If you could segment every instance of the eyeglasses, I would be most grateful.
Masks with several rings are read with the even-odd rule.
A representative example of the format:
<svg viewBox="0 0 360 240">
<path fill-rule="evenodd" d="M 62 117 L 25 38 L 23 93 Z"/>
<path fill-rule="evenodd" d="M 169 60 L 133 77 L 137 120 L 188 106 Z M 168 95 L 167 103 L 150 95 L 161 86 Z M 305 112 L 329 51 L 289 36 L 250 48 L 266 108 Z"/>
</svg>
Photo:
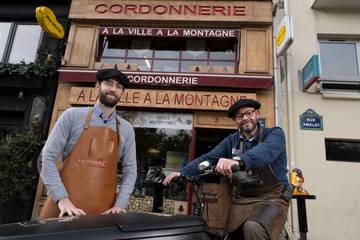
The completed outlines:
<svg viewBox="0 0 360 240">
<path fill-rule="evenodd" d="M 245 116 L 249 118 L 253 116 L 253 115 L 256 110 L 249 110 L 244 113 L 238 113 L 235 115 L 235 119 L 238 120 L 242 120 L 244 117 Z"/>
<path fill-rule="evenodd" d="M 109 80 L 104 80 L 103 83 L 104 85 L 110 88 L 114 87 L 115 86 L 117 90 L 118 90 L 122 91 L 124 88 L 123 86 L 115 81 Z"/>
</svg>

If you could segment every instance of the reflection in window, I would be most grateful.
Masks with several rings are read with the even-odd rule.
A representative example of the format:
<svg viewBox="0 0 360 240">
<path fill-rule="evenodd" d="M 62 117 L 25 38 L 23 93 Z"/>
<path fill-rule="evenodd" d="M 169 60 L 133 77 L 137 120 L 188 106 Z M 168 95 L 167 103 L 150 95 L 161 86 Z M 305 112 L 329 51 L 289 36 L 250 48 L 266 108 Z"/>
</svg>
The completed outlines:
<svg viewBox="0 0 360 240">
<path fill-rule="evenodd" d="M 134 126 L 136 141 L 136 151 L 138 163 L 138 177 L 133 195 L 136 197 L 144 197 L 146 194 L 152 196 L 153 193 L 151 188 L 147 188 L 144 181 L 147 171 L 154 168 L 161 168 L 165 174 L 175 170 L 179 170 L 188 160 L 189 156 L 191 136 L 192 134 L 193 118 L 192 114 L 161 113 L 143 112 L 130 112 L 120 112 L 121 116 L 126 119 Z M 165 198 L 185 201 L 187 197 L 185 184 L 177 186 L 175 190 L 168 189 L 164 193 Z"/>
<path fill-rule="evenodd" d="M 150 71 L 151 69 L 151 65 L 152 59 L 142 59 L 144 60 L 140 59 L 141 60 L 135 59 L 129 59 L 128 58 L 127 63 L 132 63 L 137 64 L 139 70 L 144 71 Z"/>
<path fill-rule="evenodd" d="M 322 74 L 331 75 L 345 75 L 358 76 L 359 74 L 358 65 L 359 67 L 356 45 L 355 43 L 341 42 L 320 42 L 320 46 L 321 70 Z"/>
<path fill-rule="evenodd" d="M 128 57 L 131 58 L 152 58 L 152 50 L 144 49 L 129 49 L 128 52 Z"/>
<path fill-rule="evenodd" d="M 12 23 L 0 22 L 0 62 L 3 58 L 7 42 L 8 37 L 10 32 L 11 24 Z"/>
<path fill-rule="evenodd" d="M 106 63 L 115 63 L 113 64 L 120 63 L 124 63 L 125 61 L 125 59 L 113 58 L 103 58 L 102 57 L 101 62 Z"/>
<path fill-rule="evenodd" d="M 180 55 L 180 50 L 185 48 L 182 45 L 182 41 L 179 41 L 179 39 L 173 38 L 169 38 L 165 41 L 157 40 L 152 39 L 152 47 L 155 51 L 155 56 L 153 57 L 163 59 L 165 58 L 168 59 L 179 59 Z"/>
<path fill-rule="evenodd" d="M 36 57 L 36 53 L 40 42 L 41 34 L 41 30 L 40 26 L 36 25 L 17 25 L 16 31 L 9 58 L 8 63 L 18 63 L 23 60 L 26 63 L 34 62 Z"/>
<path fill-rule="evenodd" d="M 231 50 L 227 50 L 223 51 L 218 51 L 210 52 L 210 59 L 217 59 L 230 60 L 234 60 L 235 58 L 235 53 Z"/>
<path fill-rule="evenodd" d="M 186 49 L 183 53 L 183 58 L 188 59 L 194 60 L 207 59 L 207 53 L 205 49 L 205 39 L 187 39 L 186 44 Z"/>
<path fill-rule="evenodd" d="M 342 139 L 325 139 L 326 159 L 329 161 L 356 162 L 360 162 L 360 140 Z"/>
<path fill-rule="evenodd" d="M 113 48 L 110 46 L 108 46 L 108 42 L 106 42 L 103 53 L 103 57 L 125 57 L 125 55 L 126 49 L 120 48 Z"/>
<path fill-rule="evenodd" d="M 206 66 L 208 65 L 207 61 L 183 61 L 181 67 L 181 72 L 194 72 L 201 71 L 201 66 Z"/>
<path fill-rule="evenodd" d="M 156 50 L 155 53 L 155 58 L 171 58 L 169 59 L 179 58 L 179 53 L 181 52 L 177 51 L 161 50 Z"/>
<path fill-rule="evenodd" d="M 236 53 L 236 47 L 234 43 L 231 39 L 210 39 L 208 43 L 208 47 L 210 51 L 210 59 L 213 60 L 233 60 L 233 62 L 236 58 L 235 51 Z"/>
<path fill-rule="evenodd" d="M 156 37 L 112 36 L 99 36 L 100 49 L 98 59 L 103 62 L 116 62 L 135 63 L 139 66 L 138 70 L 143 71 L 174 72 L 194 72 L 193 69 L 199 66 L 207 66 L 202 68 L 201 72 L 208 72 L 209 66 L 215 66 L 215 72 L 233 74 L 237 70 L 238 60 L 237 54 L 238 50 L 238 38 L 221 39 L 213 38 L 196 38 L 178 37 L 174 38 L 168 37 Z M 119 59 L 119 62 L 113 59 Z"/>
<path fill-rule="evenodd" d="M 154 60 L 153 71 L 168 72 L 178 72 L 179 70 L 179 61 L 163 60 Z"/>
<path fill-rule="evenodd" d="M 128 56 L 128 57 L 133 58 L 152 58 L 152 50 L 150 50 L 151 39 L 149 38 L 133 38 L 131 41 L 131 49 L 129 49 Z"/>
</svg>

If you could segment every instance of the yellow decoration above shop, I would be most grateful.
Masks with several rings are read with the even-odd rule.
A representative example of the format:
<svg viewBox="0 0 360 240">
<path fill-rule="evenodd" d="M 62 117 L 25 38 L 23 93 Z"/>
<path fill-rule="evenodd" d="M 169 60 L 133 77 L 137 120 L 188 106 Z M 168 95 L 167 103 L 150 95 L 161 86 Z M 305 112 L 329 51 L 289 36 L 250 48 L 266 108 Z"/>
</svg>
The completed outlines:
<svg viewBox="0 0 360 240">
<path fill-rule="evenodd" d="M 60 39 L 64 38 L 64 29 L 60 23 L 57 20 L 52 10 L 44 6 L 39 6 L 41 7 L 37 7 L 35 11 L 38 24 L 40 25 L 45 32 L 49 33 L 50 36 L 56 39 Z"/>
</svg>

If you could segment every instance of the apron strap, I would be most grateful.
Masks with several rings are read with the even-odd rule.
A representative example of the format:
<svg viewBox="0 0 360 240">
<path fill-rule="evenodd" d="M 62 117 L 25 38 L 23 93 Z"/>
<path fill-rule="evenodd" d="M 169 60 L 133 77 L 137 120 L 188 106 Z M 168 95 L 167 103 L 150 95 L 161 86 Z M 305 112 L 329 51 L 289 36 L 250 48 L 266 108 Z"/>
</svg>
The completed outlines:
<svg viewBox="0 0 360 240">
<path fill-rule="evenodd" d="M 94 108 L 90 107 L 89 108 L 86 118 L 84 125 L 84 129 L 88 129 L 89 127 L 92 115 L 93 109 Z M 119 132 L 120 121 L 119 121 L 117 116 L 115 117 L 116 119 L 116 128 L 118 144 L 120 144 L 120 135 L 119 137 L 120 130 Z"/>
<path fill-rule="evenodd" d="M 258 143 L 263 143 L 264 133 L 264 129 L 261 127 L 259 127 Z M 239 151 L 242 153 L 244 153 L 244 139 L 240 138 L 239 145 Z"/>
<path fill-rule="evenodd" d="M 119 129 L 120 125 L 120 122 L 117 115 L 116 115 L 115 119 L 116 117 L 116 131 L 117 135 L 118 145 L 119 146 L 121 142 L 120 141 L 120 133 Z"/>
<path fill-rule="evenodd" d="M 260 127 L 259 130 L 259 134 L 258 141 L 259 143 L 263 143 L 264 135 L 264 128 Z"/>
<path fill-rule="evenodd" d="M 239 151 L 240 153 L 244 153 L 244 140 L 242 139 L 240 139 L 239 146 Z"/>
<path fill-rule="evenodd" d="M 89 128 L 90 120 L 91 122 L 92 112 L 92 107 L 89 107 L 87 116 L 84 124 L 84 128 L 85 130 Z"/>
</svg>

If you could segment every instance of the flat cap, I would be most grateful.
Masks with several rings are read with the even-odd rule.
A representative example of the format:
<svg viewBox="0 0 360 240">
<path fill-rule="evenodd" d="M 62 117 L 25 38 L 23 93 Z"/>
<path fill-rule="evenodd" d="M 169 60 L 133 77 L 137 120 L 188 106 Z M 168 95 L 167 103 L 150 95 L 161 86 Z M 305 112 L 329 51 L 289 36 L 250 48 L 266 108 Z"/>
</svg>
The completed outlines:
<svg viewBox="0 0 360 240">
<path fill-rule="evenodd" d="M 261 105 L 261 103 L 255 100 L 251 99 L 241 99 L 239 100 L 231 106 L 230 107 L 227 114 L 229 118 L 230 118 L 234 117 L 238 109 L 245 107 L 252 107 L 255 109 L 260 109 Z"/>
<path fill-rule="evenodd" d="M 97 80 L 101 81 L 113 78 L 114 79 L 118 81 L 120 83 L 126 88 L 130 87 L 130 83 L 128 79 L 122 72 L 115 68 L 111 68 L 107 69 L 102 69 L 97 72 L 96 75 Z"/>
</svg>

